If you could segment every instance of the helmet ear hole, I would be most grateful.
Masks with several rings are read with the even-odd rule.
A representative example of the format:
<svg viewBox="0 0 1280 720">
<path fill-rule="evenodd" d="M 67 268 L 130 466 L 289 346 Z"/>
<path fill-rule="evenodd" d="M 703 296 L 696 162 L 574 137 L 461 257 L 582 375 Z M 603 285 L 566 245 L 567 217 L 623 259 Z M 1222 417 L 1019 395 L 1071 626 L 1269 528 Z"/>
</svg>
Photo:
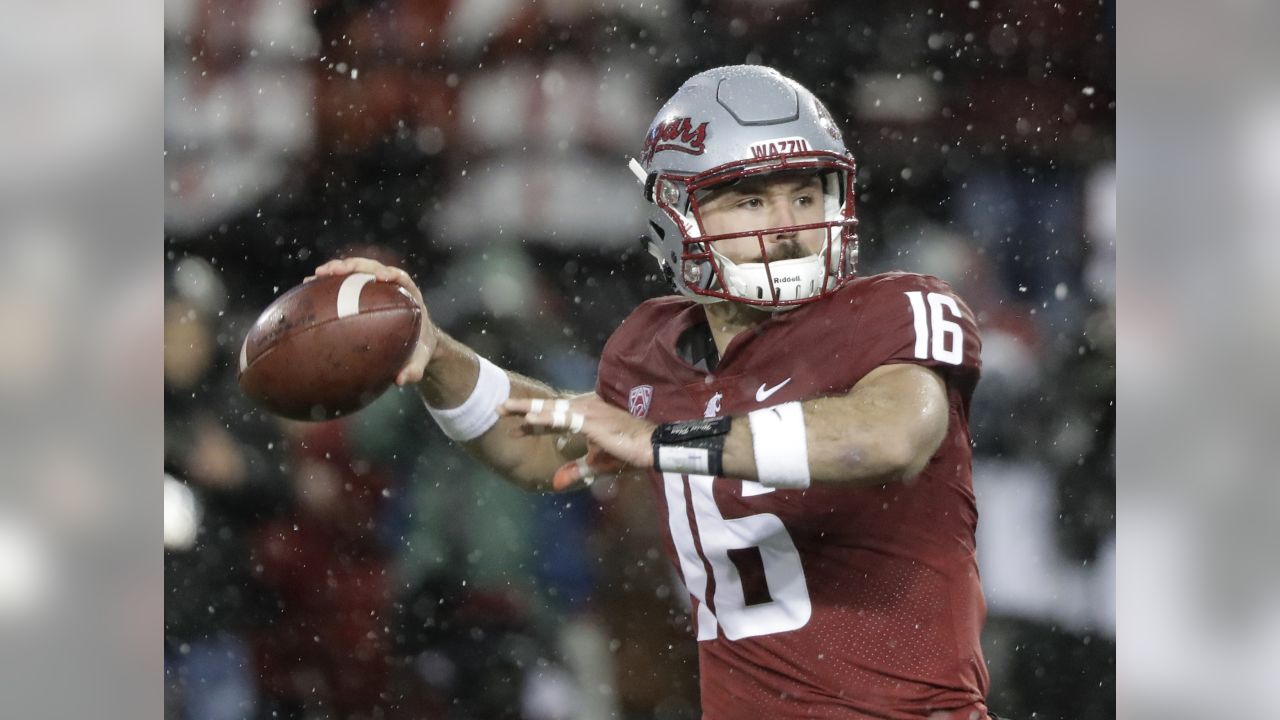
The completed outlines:
<svg viewBox="0 0 1280 720">
<path fill-rule="evenodd" d="M 702 269 L 699 265 L 685 263 L 682 274 L 685 282 L 691 285 L 697 285 L 702 279 L 703 274 Z"/>
<path fill-rule="evenodd" d="M 680 192 L 672 182 L 665 181 L 658 184 L 658 189 L 659 197 L 663 203 L 671 207 L 675 207 L 679 202 L 680 196 Z"/>
</svg>

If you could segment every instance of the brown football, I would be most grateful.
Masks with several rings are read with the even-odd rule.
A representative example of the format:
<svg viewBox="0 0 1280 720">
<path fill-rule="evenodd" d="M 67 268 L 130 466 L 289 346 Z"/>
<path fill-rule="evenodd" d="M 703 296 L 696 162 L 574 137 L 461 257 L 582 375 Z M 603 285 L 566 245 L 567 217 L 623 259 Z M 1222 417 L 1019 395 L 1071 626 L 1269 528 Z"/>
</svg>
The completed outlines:
<svg viewBox="0 0 1280 720">
<path fill-rule="evenodd" d="M 378 281 L 370 274 L 358 273 L 339 277 L 321 277 L 288 290 L 267 307 L 248 332 L 239 356 L 239 384 L 247 396 L 274 414 L 293 419 L 319 421 L 343 416 L 365 407 L 385 391 L 412 354 L 419 335 L 422 314 L 407 290 L 394 283 Z"/>
</svg>

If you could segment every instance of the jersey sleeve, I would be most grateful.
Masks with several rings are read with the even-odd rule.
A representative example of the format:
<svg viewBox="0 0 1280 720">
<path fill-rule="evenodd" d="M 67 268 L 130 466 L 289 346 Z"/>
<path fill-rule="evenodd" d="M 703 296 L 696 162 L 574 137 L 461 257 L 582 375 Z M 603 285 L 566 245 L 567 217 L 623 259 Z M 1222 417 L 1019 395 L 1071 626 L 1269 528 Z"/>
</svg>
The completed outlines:
<svg viewBox="0 0 1280 720">
<path fill-rule="evenodd" d="M 855 335 L 860 350 L 879 360 L 879 364 L 914 363 L 933 369 L 967 398 L 971 396 L 981 372 L 981 339 L 973 312 L 946 282 L 931 276 L 903 273 L 896 273 L 877 281 L 864 306 Z"/>
<path fill-rule="evenodd" d="M 597 395 L 608 404 L 617 407 L 626 408 L 625 396 L 620 385 L 621 375 L 618 356 L 618 343 L 614 342 L 617 332 L 606 343 L 600 357 L 595 390 Z"/>
<path fill-rule="evenodd" d="M 643 316 L 639 317 L 644 309 L 643 303 L 633 311 L 614 331 L 606 342 L 599 361 L 595 391 L 598 397 L 614 407 L 629 409 L 630 376 L 626 358 L 635 352 L 635 329 L 643 323 Z"/>
<path fill-rule="evenodd" d="M 637 306 L 619 325 L 609 337 L 601 353 L 597 374 L 596 395 L 609 404 L 635 413 L 641 405 L 647 410 L 648 402 L 644 397 L 643 387 L 652 393 L 652 379 L 646 381 L 640 377 L 646 374 L 643 368 L 645 352 L 652 343 L 655 333 L 687 304 L 679 298 L 669 296 L 646 300 Z"/>
</svg>

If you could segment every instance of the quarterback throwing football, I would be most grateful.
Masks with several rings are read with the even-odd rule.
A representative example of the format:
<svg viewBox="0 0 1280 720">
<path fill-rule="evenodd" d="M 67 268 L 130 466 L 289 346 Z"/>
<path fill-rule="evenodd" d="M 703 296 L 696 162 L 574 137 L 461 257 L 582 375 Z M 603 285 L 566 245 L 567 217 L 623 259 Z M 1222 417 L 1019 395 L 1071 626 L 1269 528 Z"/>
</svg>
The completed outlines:
<svg viewBox="0 0 1280 720">
<path fill-rule="evenodd" d="M 632 167 L 650 206 L 649 245 L 679 295 L 643 302 L 610 337 L 600 361 L 596 393 L 572 396 L 495 366 L 426 321 L 415 353 L 396 381 L 415 384 L 445 433 L 507 478 L 528 488 L 572 489 L 607 473 L 647 476 L 666 521 L 665 546 L 691 596 L 700 660 L 703 718 L 801 718 L 985 720 L 988 678 L 978 639 L 986 611 L 975 558 L 976 507 L 972 488 L 968 409 L 980 370 L 980 341 L 973 314 L 944 281 L 907 272 L 856 277 L 855 168 L 837 127 L 822 104 L 801 85 L 768 68 L 734 65 L 692 76 L 660 110 Z M 365 259 L 342 259 L 321 266 L 318 276 L 363 272 L 401 283 L 422 303 L 421 294 L 405 272 Z"/>
</svg>

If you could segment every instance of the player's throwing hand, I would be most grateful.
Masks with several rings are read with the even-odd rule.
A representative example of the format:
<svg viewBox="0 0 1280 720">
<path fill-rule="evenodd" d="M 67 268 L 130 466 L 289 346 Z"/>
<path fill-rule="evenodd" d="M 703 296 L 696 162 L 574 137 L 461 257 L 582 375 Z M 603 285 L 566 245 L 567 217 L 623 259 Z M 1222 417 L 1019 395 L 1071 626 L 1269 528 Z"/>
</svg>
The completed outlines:
<svg viewBox="0 0 1280 720">
<path fill-rule="evenodd" d="M 563 491 L 591 483 L 598 476 L 620 474 L 629 469 L 644 469 L 653 465 L 652 434 L 656 425 L 610 405 L 593 395 L 585 395 L 570 399 L 543 399 L 513 398 L 503 402 L 498 411 L 500 416 L 522 416 L 522 423 L 516 432 L 522 434 L 579 434 L 587 439 L 589 449 L 586 456 L 563 466 L 554 474 L 553 489 Z"/>
<path fill-rule="evenodd" d="M 402 386 L 420 381 L 439 341 L 438 331 L 428 314 L 422 294 L 408 273 L 402 269 L 389 266 L 369 258 L 342 258 L 328 261 L 316 269 L 313 277 L 342 276 L 354 273 L 368 273 L 380 281 L 393 282 L 405 288 L 422 310 L 422 320 L 419 341 L 406 365 L 400 370 L 395 379 L 396 384 Z"/>
</svg>

